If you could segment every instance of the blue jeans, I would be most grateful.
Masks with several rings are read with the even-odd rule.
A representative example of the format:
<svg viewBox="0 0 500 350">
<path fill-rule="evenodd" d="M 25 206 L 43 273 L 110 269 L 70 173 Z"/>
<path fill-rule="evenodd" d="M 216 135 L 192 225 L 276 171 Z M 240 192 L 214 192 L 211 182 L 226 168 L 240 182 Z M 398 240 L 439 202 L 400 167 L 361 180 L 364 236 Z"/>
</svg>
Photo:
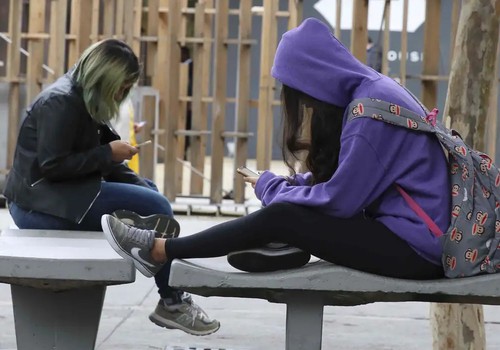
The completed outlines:
<svg viewBox="0 0 500 350">
<path fill-rule="evenodd" d="M 173 213 L 169 202 L 163 195 L 159 193 L 155 184 L 151 181 L 146 179 L 150 188 L 146 188 L 141 186 L 123 183 L 107 182 L 102 182 L 100 193 L 90 209 L 80 224 L 58 217 L 34 211 L 21 208 L 14 203 L 9 203 L 9 211 L 16 225 L 21 229 L 73 230 L 86 231 L 102 231 L 101 222 L 102 215 L 111 213 L 117 210 L 122 209 L 133 211 L 143 216 L 155 214 L 165 214 L 173 217 Z M 169 287 L 168 282 L 170 267 L 170 263 L 167 263 L 155 276 L 155 280 L 159 293 L 162 298 L 171 298 L 175 301 L 179 300 L 182 292 Z"/>
</svg>

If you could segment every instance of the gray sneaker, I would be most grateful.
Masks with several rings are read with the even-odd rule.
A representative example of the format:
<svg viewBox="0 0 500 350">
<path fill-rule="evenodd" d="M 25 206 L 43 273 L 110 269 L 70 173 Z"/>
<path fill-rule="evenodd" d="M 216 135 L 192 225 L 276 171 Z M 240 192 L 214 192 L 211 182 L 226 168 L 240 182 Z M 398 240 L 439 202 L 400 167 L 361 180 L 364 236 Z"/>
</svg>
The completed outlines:
<svg viewBox="0 0 500 350">
<path fill-rule="evenodd" d="M 166 305 L 161 298 L 153 313 L 149 314 L 149 319 L 158 326 L 170 329 L 178 329 L 192 335 L 201 336 L 212 334 L 217 331 L 220 327 L 219 321 L 210 319 L 206 313 L 189 297 L 183 298 L 181 303 L 170 305 Z"/>
<path fill-rule="evenodd" d="M 156 238 L 175 238 L 179 236 L 180 230 L 180 225 L 173 217 L 163 214 L 154 214 L 147 216 L 142 216 L 133 211 L 125 210 L 117 210 L 111 214 L 119 219 L 124 223 L 130 226 L 133 226 L 141 229 L 154 230 Z"/>
<path fill-rule="evenodd" d="M 150 253 L 154 243 L 155 237 L 155 232 L 151 230 L 142 230 L 125 224 L 115 217 L 106 214 L 101 217 L 101 225 L 106 238 L 115 251 L 125 259 L 132 259 L 136 268 L 147 277 L 152 277 L 160 270 L 163 264 L 158 263 L 153 260 Z"/>
</svg>

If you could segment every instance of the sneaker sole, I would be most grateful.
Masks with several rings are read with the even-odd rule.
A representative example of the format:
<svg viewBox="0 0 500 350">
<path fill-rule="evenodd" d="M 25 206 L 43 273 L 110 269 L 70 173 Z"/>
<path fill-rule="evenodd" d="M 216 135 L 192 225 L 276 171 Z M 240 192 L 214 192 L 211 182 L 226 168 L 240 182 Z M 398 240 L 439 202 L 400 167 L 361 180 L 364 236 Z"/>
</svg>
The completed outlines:
<svg viewBox="0 0 500 350">
<path fill-rule="evenodd" d="M 209 331 L 194 331 L 170 320 L 163 318 L 159 316 L 154 313 L 153 313 L 149 315 L 149 317 L 150 321 L 157 325 L 157 326 L 169 329 L 178 329 L 183 331 L 189 334 L 197 336 L 202 336 L 209 335 L 216 332 L 220 328 L 220 324 L 219 322 L 217 328 L 214 329 Z"/>
<path fill-rule="evenodd" d="M 155 276 L 145 267 L 131 255 L 127 251 L 123 250 L 116 240 L 109 226 L 108 221 L 104 215 L 101 219 L 101 225 L 105 236 L 108 242 L 115 251 L 123 258 L 127 260 L 132 260 L 137 270 L 139 270 L 144 276 L 149 277 Z"/>
<path fill-rule="evenodd" d="M 242 271 L 251 272 L 268 272 L 287 269 L 299 268 L 307 264 L 311 258 L 310 254 L 294 247 L 287 247 L 289 248 L 279 250 L 265 249 L 267 248 L 252 249 L 235 252 L 228 254 L 227 260 L 230 265 Z"/>
<path fill-rule="evenodd" d="M 133 211 L 123 210 L 118 210 L 111 214 L 121 221 L 129 225 L 142 229 L 154 230 L 156 232 L 155 237 L 158 238 L 178 238 L 180 231 L 180 224 L 173 218 L 164 214 L 155 214 L 147 216 L 141 216 Z"/>
</svg>

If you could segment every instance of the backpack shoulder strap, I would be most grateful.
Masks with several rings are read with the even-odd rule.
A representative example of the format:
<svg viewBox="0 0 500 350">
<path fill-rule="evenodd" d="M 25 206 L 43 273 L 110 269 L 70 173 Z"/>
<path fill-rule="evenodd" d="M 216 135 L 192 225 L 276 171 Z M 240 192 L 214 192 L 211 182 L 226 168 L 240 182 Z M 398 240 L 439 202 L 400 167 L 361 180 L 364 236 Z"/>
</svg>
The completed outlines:
<svg viewBox="0 0 500 350">
<path fill-rule="evenodd" d="M 352 101 L 347 108 L 348 116 L 347 122 L 359 117 L 368 117 L 413 130 L 434 133 L 436 132 L 435 127 L 436 123 L 437 109 L 435 109 L 426 116 L 420 115 L 410 110 L 398 105 L 378 99 L 368 98 L 361 98 Z"/>
</svg>

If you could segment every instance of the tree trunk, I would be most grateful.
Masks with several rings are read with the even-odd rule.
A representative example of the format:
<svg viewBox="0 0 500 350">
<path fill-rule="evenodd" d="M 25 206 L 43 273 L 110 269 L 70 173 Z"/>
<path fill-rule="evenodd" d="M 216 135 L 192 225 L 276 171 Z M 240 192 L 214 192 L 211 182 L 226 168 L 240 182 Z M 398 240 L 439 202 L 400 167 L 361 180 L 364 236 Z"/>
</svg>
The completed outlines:
<svg viewBox="0 0 500 350">
<path fill-rule="evenodd" d="M 455 43 L 453 60 L 448 87 L 445 109 L 443 114 L 445 118 L 451 117 L 451 127 L 459 132 L 467 144 L 478 150 L 486 151 L 485 138 L 486 123 L 493 84 L 497 84 L 497 76 L 495 72 L 499 30 L 500 8 L 500 0 L 463 0 L 457 35 Z M 482 350 L 486 348 L 482 305 L 444 304 L 431 304 L 431 323 L 433 334 L 433 349 L 445 350 L 466 349 Z"/>
</svg>

